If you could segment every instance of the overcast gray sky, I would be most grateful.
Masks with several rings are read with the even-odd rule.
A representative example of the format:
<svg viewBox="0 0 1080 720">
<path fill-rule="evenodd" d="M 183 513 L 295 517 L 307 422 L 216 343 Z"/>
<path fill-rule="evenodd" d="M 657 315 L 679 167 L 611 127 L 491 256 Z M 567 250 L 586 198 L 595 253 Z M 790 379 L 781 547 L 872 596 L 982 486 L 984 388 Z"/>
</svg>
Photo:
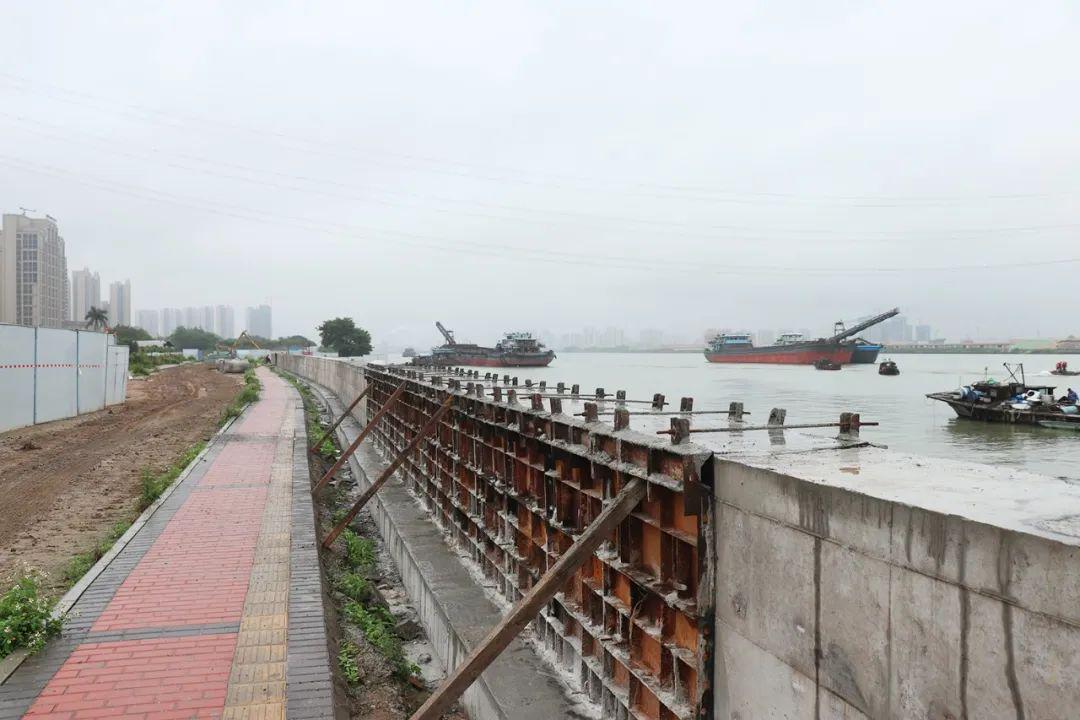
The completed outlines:
<svg viewBox="0 0 1080 720">
<path fill-rule="evenodd" d="M 569 330 L 585 326 L 658 327 L 686 336 L 707 327 L 811 329 L 895 305 L 949 334 L 1032 337 L 1080 332 L 1071 297 L 1080 262 L 1003 267 L 1080 258 L 1080 91 L 1080 7 L 1074 2 L 733 3 L 541 2 L 53 2 L 3 3 L 0 23 L 0 209 L 33 208 L 59 218 L 71 266 L 97 269 L 106 281 L 131 277 L 136 308 L 272 302 L 275 334 L 306 333 L 327 316 L 350 315 L 381 339 L 427 346 L 438 339 L 431 324 L 437 318 L 470 340 L 490 343 L 502 329 Z"/>
</svg>

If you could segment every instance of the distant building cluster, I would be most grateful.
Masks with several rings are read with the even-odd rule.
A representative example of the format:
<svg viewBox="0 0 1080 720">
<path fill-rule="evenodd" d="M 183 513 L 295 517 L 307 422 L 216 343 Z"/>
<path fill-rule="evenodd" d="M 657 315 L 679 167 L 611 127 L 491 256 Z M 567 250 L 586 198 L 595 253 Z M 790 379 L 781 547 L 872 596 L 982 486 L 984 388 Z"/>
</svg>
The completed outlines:
<svg viewBox="0 0 1080 720">
<path fill-rule="evenodd" d="M 166 308 L 159 310 L 145 310 L 139 312 L 137 326 L 156 337 L 167 337 L 180 327 L 202 330 L 213 333 L 223 338 L 236 338 L 239 333 L 236 321 L 234 307 L 229 305 L 209 305 L 200 307 Z M 269 305 L 261 305 L 254 307 L 247 307 L 245 328 L 249 334 L 268 338 L 272 338 L 272 311 Z"/>
<path fill-rule="evenodd" d="M 100 276 L 86 269 L 74 271 L 69 278 L 65 242 L 54 217 L 31 217 L 24 212 L 20 214 L 3 214 L 0 224 L 0 322 L 53 328 L 82 327 L 90 310 L 94 308 L 106 311 L 109 325 L 131 324 L 132 293 L 130 281 L 114 282 L 109 287 L 109 302 L 102 302 Z"/>
<path fill-rule="evenodd" d="M 141 327 L 154 337 L 166 337 L 181 326 L 206 330 L 225 338 L 232 338 L 238 335 L 233 307 L 225 305 L 134 311 L 132 285 L 128 279 L 109 283 L 105 299 L 100 274 L 85 268 L 68 273 L 65 243 L 55 217 L 30 217 L 25 210 L 22 214 L 3 214 L 0 220 L 0 323 L 59 328 L 85 328 L 92 310 L 104 311 L 108 327 L 127 326 Z M 250 334 L 272 338 L 272 319 L 270 305 L 247 307 L 247 329 Z"/>
</svg>

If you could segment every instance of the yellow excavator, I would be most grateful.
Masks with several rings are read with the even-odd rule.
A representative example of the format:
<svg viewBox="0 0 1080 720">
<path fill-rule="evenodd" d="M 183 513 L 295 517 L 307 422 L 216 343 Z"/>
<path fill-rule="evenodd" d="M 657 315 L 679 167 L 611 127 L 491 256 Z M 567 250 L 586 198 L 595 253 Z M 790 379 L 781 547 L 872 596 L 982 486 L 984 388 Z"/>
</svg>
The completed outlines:
<svg viewBox="0 0 1080 720">
<path fill-rule="evenodd" d="M 254 339 L 244 329 L 238 336 L 230 346 L 223 343 L 215 343 L 218 350 L 228 351 L 230 358 L 238 358 L 237 349 L 242 339 L 246 338 L 256 349 L 262 349 Z"/>
</svg>

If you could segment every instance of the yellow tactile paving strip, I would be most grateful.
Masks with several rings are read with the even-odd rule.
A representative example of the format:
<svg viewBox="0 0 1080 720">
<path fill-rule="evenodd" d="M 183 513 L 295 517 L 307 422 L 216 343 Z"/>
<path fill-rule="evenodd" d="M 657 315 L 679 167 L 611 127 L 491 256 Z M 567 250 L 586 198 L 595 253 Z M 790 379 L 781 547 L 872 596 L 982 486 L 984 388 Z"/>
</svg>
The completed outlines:
<svg viewBox="0 0 1080 720">
<path fill-rule="evenodd" d="M 277 440 L 267 499 L 231 670 L 222 720 L 284 720 L 286 713 L 286 674 L 290 557 L 291 494 L 293 439 L 296 424 L 293 413 L 285 413 Z"/>
</svg>

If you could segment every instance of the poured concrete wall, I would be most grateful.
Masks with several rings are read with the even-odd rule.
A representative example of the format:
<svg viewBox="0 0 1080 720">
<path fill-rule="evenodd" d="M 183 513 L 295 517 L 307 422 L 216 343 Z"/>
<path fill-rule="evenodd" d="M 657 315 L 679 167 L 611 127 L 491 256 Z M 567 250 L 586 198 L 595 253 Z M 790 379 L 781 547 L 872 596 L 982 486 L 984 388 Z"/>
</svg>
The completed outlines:
<svg viewBox="0 0 1080 720">
<path fill-rule="evenodd" d="M 718 461 L 715 472 L 717 546 L 716 603 L 718 653 L 715 666 L 716 718 L 916 718 L 920 720 L 1077 717 L 1080 698 L 1080 498 L 1074 487 L 1056 479 L 987 467 L 908 457 L 867 448 Z"/>
<path fill-rule="evenodd" d="M 364 364 L 359 361 L 354 363 L 347 360 L 313 356 L 298 355 L 279 352 L 273 354 L 273 362 L 278 366 L 288 371 L 313 381 L 330 390 L 347 406 L 365 389 L 366 383 L 363 373 Z M 360 402 L 351 414 L 358 420 L 366 421 L 366 399 Z"/>
<path fill-rule="evenodd" d="M 1078 717 L 1080 704 L 1080 488 L 1067 482 L 1020 471 L 916 457 L 867 447 L 714 458 L 715 632 L 713 717 L 721 720 L 904 718 L 923 720 L 1052 719 Z M 364 389 L 362 368 L 349 363 L 321 358 L 278 355 L 278 364 L 333 390 L 345 403 Z"/>
</svg>

